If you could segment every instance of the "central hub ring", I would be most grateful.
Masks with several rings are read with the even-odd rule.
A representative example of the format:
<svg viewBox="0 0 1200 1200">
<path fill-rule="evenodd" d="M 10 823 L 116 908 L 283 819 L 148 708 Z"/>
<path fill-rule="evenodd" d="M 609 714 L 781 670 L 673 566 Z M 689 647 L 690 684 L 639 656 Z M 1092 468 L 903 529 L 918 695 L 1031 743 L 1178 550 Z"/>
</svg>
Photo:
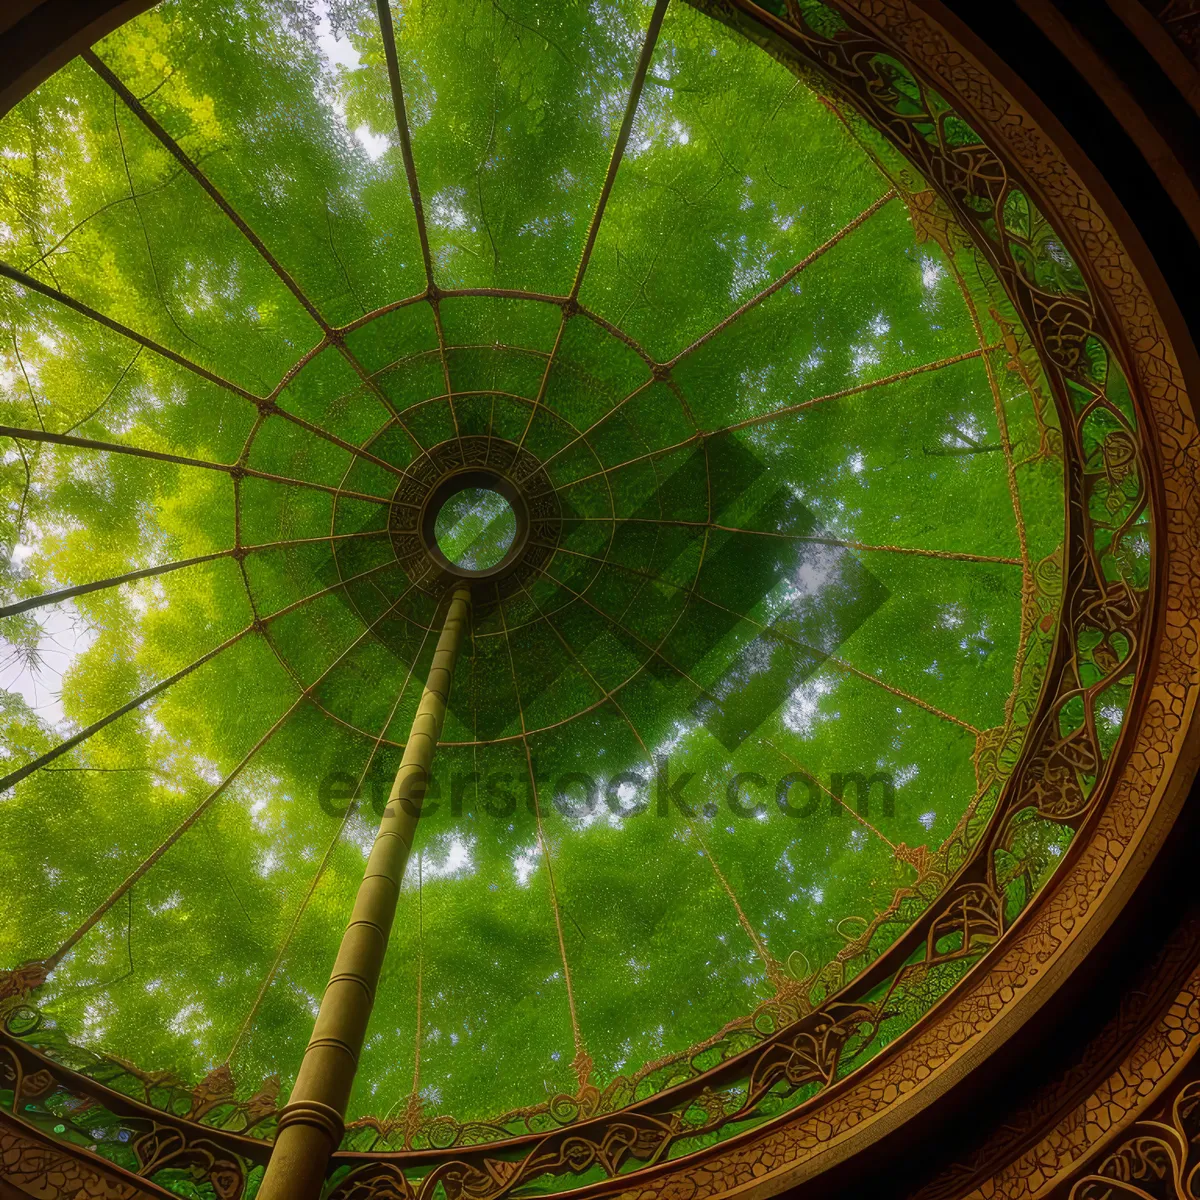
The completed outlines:
<svg viewBox="0 0 1200 1200">
<path fill-rule="evenodd" d="M 478 586 L 476 604 L 514 594 L 544 569 L 558 546 L 562 524 L 560 500 L 540 460 L 527 450 L 503 438 L 471 435 L 447 440 L 426 450 L 405 468 L 405 473 L 393 497 L 389 528 L 397 559 L 418 588 L 440 599 L 450 586 L 466 581 Z M 511 546 L 497 564 L 479 571 L 451 562 L 438 544 L 436 526 L 438 514 L 455 495 L 472 487 L 496 492 L 510 505 L 517 525 Z"/>
<path fill-rule="evenodd" d="M 452 576 L 472 580 L 485 580 L 503 576 L 519 559 L 525 550 L 530 528 L 529 509 L 521 490 L 504 475 L 488 467 L 465 466 L 443 477 L 430 491 L 420 509 L 417 528 L 425 551 L 443 571 Z M 488 568 L 472 569 L 453 562 L 446 556 L 439 545 L 436 528 L 437 519 L 444 506 L 451 498 L 468 489 L 480 489 L 497 493 L 507 501 L 515 518 L 515 533 L 509 549 L 499 562 Z"/>
</svg>

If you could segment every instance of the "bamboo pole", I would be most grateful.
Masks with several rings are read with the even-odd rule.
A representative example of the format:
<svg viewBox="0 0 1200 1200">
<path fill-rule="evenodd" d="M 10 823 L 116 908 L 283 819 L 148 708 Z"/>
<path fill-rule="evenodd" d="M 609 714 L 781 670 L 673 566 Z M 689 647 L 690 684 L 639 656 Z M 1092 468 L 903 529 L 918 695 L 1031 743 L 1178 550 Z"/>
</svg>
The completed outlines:
<svg viewBox="0 0 1200 1200">
<path fill-rule="evenodd" d="M 277 1138 L 257 1200 L 319 1200 L 330 1156 L 340 1143 L 344 1128 L 344 1119 L 408 860 L 470 610 L 470 590 L 464 586 L 455 589 L 431 664 L 429 675 L 368 862 L 290 1099 L 280 1114 Z"/>
</svg>

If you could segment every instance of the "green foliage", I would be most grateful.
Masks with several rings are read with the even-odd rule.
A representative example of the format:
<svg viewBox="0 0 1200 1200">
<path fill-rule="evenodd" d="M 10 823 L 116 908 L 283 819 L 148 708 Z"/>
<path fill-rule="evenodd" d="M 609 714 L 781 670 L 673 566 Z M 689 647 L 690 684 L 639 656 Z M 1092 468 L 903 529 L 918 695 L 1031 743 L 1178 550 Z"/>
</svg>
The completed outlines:
<svg viewBox="0 0 1200 1200">
<path fill-rule="evenodd" d="M 584 313 L 554 303 L 576 280 L 650 13 L 645 2 L 415 0 L 392 14 L 436 287 L 529 289 L 542 297 L 448 296 L 432 307 L 374 8 L 348 0 L 319 15 L 292 0 L 168 0 L 99 43 L 96 52 L 277 258 L 279 273 L 84 60 L 71 62 L 1 123 L 0 258 L 192 362 L 205 375 L 23 285 L 0 286 L 0 413 L 4 424 L 180 456 L 188 463 L 23 438 L 3 446 L 0 581 L 6 602 L 211 553 L 221 557 L 1 619 L 16 669 L 0 699 L 0 763 L 13 772 L 178 672 L 181 678 L 1 794 L 0 965 L 52 956 L 96 913 L 39 996 L 65 1038 L 195 1082 L 228 1058 L 245 1096 L 270 1075 L 293 1079 L 438 635 L 436 607 L 395 561 L 387 503 L 419 452 L 461 434 L 517 440 L 544 462 L 568 519 L 545 575 L 476 620 L 457 675 L 416 858 L 407 878 L 350 1115 L 402 1116 L 415 1088 L 427 1115 L 483 1120 L 580 1089 L 575 1056 L 585 1048 L 599 1087 L 624 1078 L 632 1095 L 670 1085 L 686 1050 L 711 1038 L 702 1066 L 745 1047 L 757 1026 L 715 1037 L 867 936 L 852 971 L 883 951 L 937 890 L 906 850 L 976 837 L 1012 759 L 1045 663 L 1059 592 L 1044 584 L 1023 613 L 1020 508 L 1033 564 L 1049 563 L 1062 538 L 1062 469 L 1023 333 L 985 266 L 920 235 L 871 148 L 819 96 L 761 51 L 681 2 L 670 6 L 579 294 Z M 1093 504 L 1118 523 L 1136 508 L 1138 482 L 1112 460 L 1115 416 L 1088 430 Z M 739 711 L 783 681 L 782 700 L 733 748 L 697 716 L 715 699 Z M 1028 208 L 1009 217 L 1039 280 L 1073 281 Z M 800 773 L 817 785 L 803 819 L 779 811 L 776 781 Z M 879 1036 L 890 1040 L 962 972 L 945 968 Z M 890 776 L 895 806 L 837 791 L 838 776 Z M 665 755 L 687 808 L 662 798 L 654 760 Z M 729 323 L 725 319 L 805 259 L 805 268 Z M 1145 576 L 1131 536 L 1110 557 Z M 325 329 L 373 317 L 322 349 Z M 1011 491 L 1000 426 L 1018 463 Z M 1104 709 L 1118 726 L 1125 699 L 1114 692 Z M 997 766 L 979 778 L 981 736 Z M 67 649 L 37 674 L 56 637 Z M 261 414 L 241 390 L 277 404 Z"/>
</svg>

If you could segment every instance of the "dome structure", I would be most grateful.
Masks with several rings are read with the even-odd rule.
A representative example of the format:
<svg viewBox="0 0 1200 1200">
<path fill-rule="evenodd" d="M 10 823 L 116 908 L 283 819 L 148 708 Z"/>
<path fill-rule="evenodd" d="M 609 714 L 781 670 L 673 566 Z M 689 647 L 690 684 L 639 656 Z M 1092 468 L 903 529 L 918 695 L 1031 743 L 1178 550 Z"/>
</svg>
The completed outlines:
<svg viewBox="0 0 1200 1200">
<path fill-rule="evenodd" d="M 1121 245 L 1047 162 L 1037 126 L 1005 126 L 966 80 L 937 75 L 896 25 L 831 4 L 609 0 L 588 5 L 165 0 L 116 28 L 24 97 L 0 122 L 0 385 L 6 487 L 0 807 L 0 998 L 12 1104 L 30 1124 L 174 1195 L 250 1197 L 262 1186 L 276 1131 L 306 1123 L 336 1137 L 327 1195 L 433 1197 L 784 1186 L 860 1145 L 1003 1042 L 1134 883 L 1174 812 L 1170 781 L 1194 706 L 1195 606 L 1185 532 L 1198 449 L 1169 339 L 1120 273 Z M 318 1118 L 300 1063 L 327 1044 L 354 1062 L 345 1111 Z M 405 820 L 394 926 L 361 917 L 380 847 Z M 330 972 L 370 1013 L 361 1050 L 322 1033 Z M 383 932 L 379 980 L 342 957 L 364 923 Z"/>
</svg>

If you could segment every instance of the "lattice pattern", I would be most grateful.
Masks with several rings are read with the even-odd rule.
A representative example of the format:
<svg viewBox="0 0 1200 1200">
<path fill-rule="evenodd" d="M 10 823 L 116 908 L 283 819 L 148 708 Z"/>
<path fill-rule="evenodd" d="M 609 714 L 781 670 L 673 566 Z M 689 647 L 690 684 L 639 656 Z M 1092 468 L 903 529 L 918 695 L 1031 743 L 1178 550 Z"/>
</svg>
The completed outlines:
<svg viewBox="0 0 1200 1200">
<path fill-rule="evenodd" d="M 442 589 L 413 534 L 418 505 L 443 473 L 468 462 L 500 467 L 519 484 L 535 519 L 523 562 L 481 609 L 439 754 L 473 841 L 433 828 L 376 1020 L 399 1035 L 367 1065 L 347 1150 L 416 1152 L 380 1167 L 344 1159 L 338 1195 L 431 1193 L 437 1185 L 493 1197 L 545 1176 L 650 1166 L 801 1105 L 914 1022 L 996 943 L 1061 858 L 1116 743 L 1136 663 L 1148 558 L 1145 476 L 1129 394 L 1070 258 L 1028 197 L 980 172 L 988 150 L 957 115 L 893 61 L 874 58 L 875 105 L 890 106 L 908 163 L 845 103 L 845 78 L 818 103 L 791 75 L 706 18 L 662 0 L 613 39 L 623 94 L 601 96 L 603 157 L 584 155 L 597 191 L 536 292 L 520 286 L 516 231 L 489 224 L 480 173 L 477 214 L 434 153 L 420 67 L 409 74 L 388 7 L 354 18 L 365 62 L 343 100 L 376 122 L 386 103 L 412 218 L 416 291 L 362 299 L 328 229 L 335 270 L 322 275 L 301 221 L 299 250 L 258 232 L 279 219 L 242 177 L 209 168 L 199 110 L 142 51 L 174 36 L 149 19 L 84 57 L 110 99 L 133 206 L 141 205 L 124 144 L 137 136 L 232 227 L 239 271 L 264 270 L 261 297 L 296 305 L 280 343 L 309 347 L 260 384 L 274 362 L 211 352 L 168 300 L 142 212 L 155 318 L 59 279 L 50 255 L 0 268 L 36 321 L 72 320 L 129 351 L 118 383 L 148 359 L 224 405 L 219 438 L 189 446 L 194 411 L 154 436 L 98 410 L 55 428 L 55 406 L 28 380 L 35 422 L 5 425 L 27 478 L 17 531 L 45 463 L 100 461 L 230 480 L 232 544 L 14 598 L 5 619 L 155 581 L 184 580 L 172 599 L 212 595 L 249 619 L 57 741 L 38 730 L 0 785 L 44 812 L 48 772 L 121 772 L 119 734 L 153 708 L 165 732 L 203 696 L 231 688 L 243 705 L 212 775 L 111 878 L 6 985 L 17 996 L 36 987 L 68 1026 L 80 1022 L 71 993 L 126 949 L 136 985 L 134 913 L 167 914 L 186 851 L 213 844 L 224 882 L 209 911 L 226 923 L 225 884 L 248 920 L 270 896 L 250 874 L 247 906 L 219 849 L 224 836 L 252 856 L 265 845 L 236 831 L 260 801 L 340 768 L 348 802 L 321 840 L 285 813 L 270 839 L 299 846 L 305 873 L 274 894 L 281 920 L 243 948 L 250 976 L 225 1022 L 225 1061 L 246 1079 L 293 1053 L 355 870 L 370 781 L 393 765 L 417 697 Z M 662 805 L 673 820 L 615 831 L 560 806 L 553 782 L 608 754 L 604 783 L 640 767 L 646 789 L 665 752 L 710 789 L 691 806 Z M 811 217 L 783 214 L 782 162 L 747 142 L 742 176 L 707 119 L 737 130 L 754 86 L 817 148 L 809 162 L 840 176 L 837 202 Z M 806 728 L 832 694 L 842 733 L 882 744 L 902 725 L 934 809 L 873 812 L 830 777 L 858 771 Z M 823 822 L 802 838 L 724 824 L 704 804 L 731 774 L 810 780 Z M 701 1005 L 703 1018 L 658 1035 L 621 1017 L 631 987 Z M 676 211 L 645 200 L 680 188 L 722 255 L 690 278 Z M 504 18 L 505 52 L 579 64 L 547 31 Z M 837 834 L 844 864 L 800 901 L 793 862 Z M 687 133 L 705 150 L 694 197 L 655 156 Z M 879 519 L 837 517 L 873 455 L 891 479 L 863 492 Z M 515 996 L 554 992 L 511 1026 L 489 988 L 510 973 Z M 716 115 L 651 99 L 690 70 Z M 468 1056 L 512 1084 L 481 1098 L 468 1072 L 453 1101 L 444 1094 Z M 952 632 L 980 615 L 997 628 L 999 671 L 975 666 L 980 635 Z M 838 17 L 823 8 L 804 29 L 812 46 L 849 45 Z M 490 241 L 493 270 L 480 276 L 454 239 L 469 232 Z M 642 911 L 675 905 L 691 923 L 660 938 Z M 948 540 L 899 539 L 907 506 Z M 440 1039 L 476 1037 L 490 1020 L 489 1053 L 443 1051 Z M 795 923 L 831 894 L 827 928 L 801 937 Z M 797 604 L 789 579 L 819 575 L 820 602 Z M 1071 409 L 1045 363 L 1070 372 L 1079 402 Z M 450 886 L 465 848 L 487 867 Z M 611 947 L 604 906 L 632 910 Z M 963 193 L 942 160 L 977 163 Z M 1061 514 L 1064 468 L 1074 490 L 1064 547 Z M 762 721 L 754 688 L 780 688 Z M 378 270 L 391 288 L 409 267 L 387 261 Z M 737 245 L 749 221 L 764 261 Z M 706 72 L 711 48 L 734 88 Z M 490 772 L 523 796 L 479 786 Z M 131 1021 L 147 1002 L 125 985 Z M 1056 638 L 1064 595 L 1073 624 Z M 781 362 L 797 382 L 771 382 Z"/>
</svg>

